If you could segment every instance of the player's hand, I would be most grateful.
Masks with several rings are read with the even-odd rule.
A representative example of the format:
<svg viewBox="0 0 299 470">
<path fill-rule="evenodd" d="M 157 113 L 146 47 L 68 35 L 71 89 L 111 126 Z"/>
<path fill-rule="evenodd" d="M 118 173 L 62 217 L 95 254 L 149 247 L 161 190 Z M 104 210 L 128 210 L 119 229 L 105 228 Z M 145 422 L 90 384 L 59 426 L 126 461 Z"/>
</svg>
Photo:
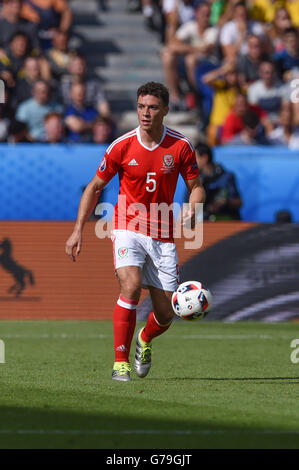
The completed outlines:
<svg viewBox="0 0 299 470">
<path fill-rule="evenodd" d="M 74 263 L 76 260 L 76 258 L 80 253 L 82 245 L 82 232 L 78 231 L 75 230 L 69 238 L 66 243 L 66 248 L 65 246 L 66 253 L 72 260 Z"/>
</svg>

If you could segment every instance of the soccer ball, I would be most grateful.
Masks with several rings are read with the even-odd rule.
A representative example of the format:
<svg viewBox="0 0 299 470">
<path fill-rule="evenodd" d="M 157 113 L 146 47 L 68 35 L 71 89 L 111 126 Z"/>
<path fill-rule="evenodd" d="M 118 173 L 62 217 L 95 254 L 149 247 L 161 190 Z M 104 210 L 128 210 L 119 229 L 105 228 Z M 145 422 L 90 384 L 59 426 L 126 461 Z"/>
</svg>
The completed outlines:
<svg viewBox="0 0 299 470">
<path fill-rule="evenodd" d="M 172 306 L 174 311 L 176 315 L 185 320 L 199 320 L 204 318 L 210 310 L 212 306 L 212 296 L 210 291 L 204 287 L 201 282 L 197 281 L 188 281 L 179 285 L 178 289 L 173 293 L 172 298 Z"/>
</svg>

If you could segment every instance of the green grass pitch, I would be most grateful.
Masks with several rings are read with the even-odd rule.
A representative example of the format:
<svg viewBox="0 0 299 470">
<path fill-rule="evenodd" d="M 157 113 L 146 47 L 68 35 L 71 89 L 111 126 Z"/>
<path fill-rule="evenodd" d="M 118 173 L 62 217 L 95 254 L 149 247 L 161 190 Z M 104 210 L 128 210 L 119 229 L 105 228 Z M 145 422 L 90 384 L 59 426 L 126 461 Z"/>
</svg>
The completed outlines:
<svg viewBox="0 0 299 470">
<path fill-rule="evenodd" d="M 299 448 L 299 365 L 291 362 L 291 341 L 299 336 L 299 323 L 268 324 L 260 323 L 175 322 L 169 331 L 154 341 L 153 365 L 148 377 L 140 379 L 133 374 L 133 382 L 123 383 L 111 381 L 113 355 L 112 322 L 16 322 L 1 321 L 0 326 L 0 338 L 5 342 L 6 364 L 0 364 L 0 448 L 61 448 L 148 449 L 235 448 Z M 130 355 L 134 355 L 135 337 Z"/>
</svg>

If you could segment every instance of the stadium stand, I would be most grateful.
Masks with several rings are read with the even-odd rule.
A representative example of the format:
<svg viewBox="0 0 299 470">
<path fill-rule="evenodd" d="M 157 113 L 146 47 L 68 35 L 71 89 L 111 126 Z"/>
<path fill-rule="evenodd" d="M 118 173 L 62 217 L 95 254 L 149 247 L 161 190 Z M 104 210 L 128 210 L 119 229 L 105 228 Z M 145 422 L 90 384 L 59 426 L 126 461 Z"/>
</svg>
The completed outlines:
<svg viewBox="0 0 299 470">
<path fill-rule="evenodd" d="M 61 0 L 51 3 L 51 15 L 46 16 L 41 6 L 46 5 L 40 0 L 3 0 L 0 15 L 0 78 L 5 81 L 7 101 L 1 110 L 2 128 L 1 141 L 13 141 L 9 132 L 10 122 L 15 116 L 17 108 L 30 99 L 36 81 L 43 78 L 50 86 L 50 101 L 59 102 L 64 106 L 63 115 L 70 104 L 70 91 L 73 83 L 83 81 L 86 86 L 85 105 L 96 109 L 101 118 L 112 120 L 113 133 L 109 135 L 109 140 L 138 125 L 135 110 L 137 88 L 147 81 L 159 81 L 167 84 L 170 91 L 171 105 L 166 124 L 177 129 L 194 141 L 202 140 L 213 146 L 230 143 L 225 127 L 227 117 L 237 108 L 236 99 L 242 94 L 246 95 L 252 111 L 259 117 L 259 131 L 267 144 L 273 143 L 273 132 L 283 132 L 280 141 L 294 149 L 298 146 L 291 137 L 298 132 L 298 91 L 295 85 L 298 78 L 299 50 L 299 34 L 297 28 L 297 16 L 293 3 L 286 0 L 273 5 L 255 0 L 241 2 L 234 0 L 221 1 L 179 0 L 137 0 L 133 1 L 111 0 L 104 1 L 94 0 Z M 290 103 L 292 122 L 279 131 L 281 108 Z M 91 131 L 88 137 L 77 142 L 93 142 Z M 31 135 L 33 143 L 41 140 Z M 239 128 L 243 118 L 239 116 Z"/>
</svg>

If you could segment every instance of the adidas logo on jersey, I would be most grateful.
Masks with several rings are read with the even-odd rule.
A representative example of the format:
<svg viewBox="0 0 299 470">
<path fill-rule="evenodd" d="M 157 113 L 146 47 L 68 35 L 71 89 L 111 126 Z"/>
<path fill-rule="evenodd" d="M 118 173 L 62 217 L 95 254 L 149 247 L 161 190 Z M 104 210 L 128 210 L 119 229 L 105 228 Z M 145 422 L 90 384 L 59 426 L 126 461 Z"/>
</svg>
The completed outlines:
<svg viewBox="0 0 299 470">
<path fill-rule="evenodd" d="M 137 161 L 133 158 L 129 163 L 128 165 L 131 166 L 138 166 L 139 165 Z"/>
</svg>

